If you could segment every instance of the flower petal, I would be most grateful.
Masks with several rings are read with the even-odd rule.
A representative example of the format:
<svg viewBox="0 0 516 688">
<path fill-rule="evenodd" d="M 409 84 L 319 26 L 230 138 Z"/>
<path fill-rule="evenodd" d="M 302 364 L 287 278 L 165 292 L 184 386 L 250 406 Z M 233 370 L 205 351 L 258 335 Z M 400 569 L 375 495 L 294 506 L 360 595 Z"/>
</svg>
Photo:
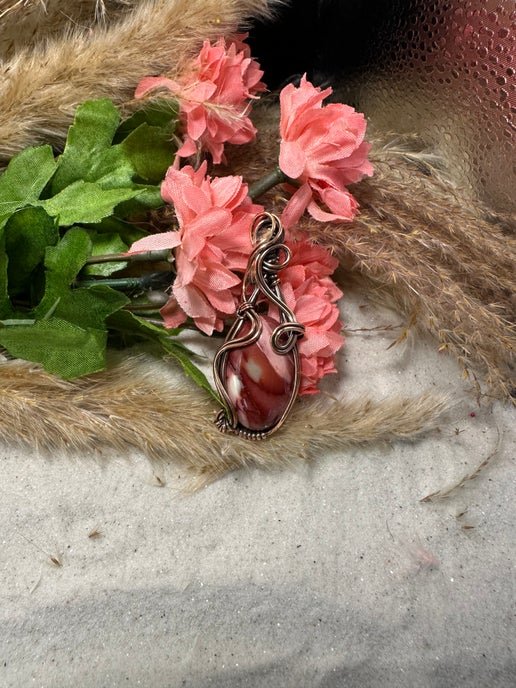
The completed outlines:
<svg viewBox="0 0 516 688">
<path fill-rule="evenodd" d="M 182 122 L 187 132 L 188 139 L 176 154 L 180 157 L 188 157 L 194 153 L 192 142 L 196 142 L 199 149 L 210 153 L 215 164 L 220 163 L 224 158 L 224 144 L 228 142 L 237 143 L 247 143 L 255 137 L 256 131 L 249 117 L 250 100 L 256 98 L 257 94 L 265 90 L 265 86 L 260 80 L 263 73 L 256 62 L 250 56 L 250 48 L 239 42 L 226 41 L 221 37 L 214 45 L 205 40 L 197 58 L 190 63 L 190 69 L 185 69 L 175 92 L 179 102 Z"/>
<path fill-rule="evenodd" d="M 157 250 L 171 249 L 181 245 L 181 238 L 179 232 L 175 231 L 170 231 L 147 236 L 133 243 L 127 253 L 128 255 Z"/>
<path fill-rule="evenodd" d="M 194 286 L 190 285 L 183 287 L 178 287 L 174 284 L 173 294 L 177 300 L 177 302 L 187 315 L 195 319 L 198 327 L 207 334 L 212 335 L 216 319 L 216 315 L 212 308 L 201 291 Z M 202 319 L 202 326 L 199 325 L 198 319 Z"/>
<path fill-rule="evenodd" d="M 176 159 L 189 157 L 193 155 L 197 152 L 197 145 L 193 139 L 186 135 L 182 146 L 177 150 L 176 155 Z"/>
<path fill-rule="evenodd" d="M 312 191 L 308 183 L 305 183 L 297 190 L 289 200 L 283 211 L 281 218 L 283 225 L 287 229 L 293 226 L 297 223 L 310 202 L 312 198 Z"/>
<path fill-rule="evenodd" d="M 306 157 L 305 153 L 297 141 L 282 141 L 280 146 L 279 163 L 280 169 L 289 177 L 294 180 L 299 179 L 305 170 L 306 162 Z"/>
<path fill-rule="evenodd" d="M 205 131 L 207 126 L 207 120 L 205 108 L 200 105 L 191 110 L 187 119 L 187 132 L 189 137 L 194 141 L 198 141 Z"/>
<path fill-rule="evenodd" d="M 139 83 L 135 91 L 135 98 L 138 99 L 142 98 L 150 92 L 158 90 L 168 90 L 173 93 L 177 94 L 180 89 L 179 84 L 171 79 L 161 76 L 155 77 L 144 77 Z"/>
<path fill-rule="evenodd" d="M 187 318 L 187 316 L 178 304 L 176 298 L 172 296 L 166 304 L 161 308 L 160 313 L 164 322 L 165 327 L 170 329 L 175 328 L 184 323 Z"/>
</svg>

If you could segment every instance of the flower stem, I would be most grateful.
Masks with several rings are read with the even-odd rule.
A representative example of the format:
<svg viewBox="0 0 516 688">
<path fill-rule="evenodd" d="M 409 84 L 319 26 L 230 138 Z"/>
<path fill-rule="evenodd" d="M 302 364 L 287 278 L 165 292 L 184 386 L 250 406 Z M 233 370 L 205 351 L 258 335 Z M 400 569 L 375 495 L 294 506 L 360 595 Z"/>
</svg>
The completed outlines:
<svg viewBox="0 0 516 688">
<path fill-rule="evenodd" d="M 76 280 L 75 287 L 90 287 L 98 285 L 104 285 L 122 291 L 128 291 L 130 292 L 151 290 L 169 287 L 173 281 L 175 274 L 171 271 L 162 271 L 144 275 L 139 277 L 82 279 Z"/>
<path fill-rule="evenodd" d="M 258 198 L 276 185 L 286 182 L 288 178 L 281 170 L 278 165 L 276 167 L 260 179 L 249 186 L 248 194 L 253 201 Z"/>
<path fill-rule="evenodd" d="M 148 290 L 143 294 L 133 299 L 125 308 L 132 311 L 153 311 L 158 313 L 161 307 L 162 307 L 170 300 L 170 295 L 161 290 Z"/>
<path fill-rule="evenodd" d="M 142 253 L 129 254 L 125 253 L 98 255 L 94 255 L 87 259 L 85 264 L 88 265 L 113 262 L 136 262 L 151 261 L 155 262 L 168 260 L 171 253 L 169 249 L 162 250 L 149 251 Z"/>
</svg>

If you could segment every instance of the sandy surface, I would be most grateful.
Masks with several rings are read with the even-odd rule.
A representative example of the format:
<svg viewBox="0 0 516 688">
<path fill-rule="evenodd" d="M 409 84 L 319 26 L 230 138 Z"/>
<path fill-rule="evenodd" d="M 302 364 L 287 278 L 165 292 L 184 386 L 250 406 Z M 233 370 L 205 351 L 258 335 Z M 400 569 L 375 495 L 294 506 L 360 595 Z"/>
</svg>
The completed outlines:
<svg viewBox="0 0 516 688">
<path fill-rule="evenodd" d="M 102 463 L 93 457 L 46 457 L 7 447 L 0 448 L 0 683 L 1 687 L 60 686 L 322 687 L 381 686 L 408 687 L 515 686 L 516 674 L 514 411 L 496 404 L 492 409 L 479 409 L 454 363 L 425 342 L 386 350 L 395 335 L 389 332 L 350 335 L 342 361 L 343 374 L 331 389 L 349 397 L 365 392 L 378 398 L 433 389 L 450 392 L 456 405 L 437 431 L 417 442 L 345 451 L 287 472 L 269 474 L 255 470 L 233 474 L 188 498 L 177 493 L 178 471 L 171 466 L 158 475 L 166 484 L 161 488 L 145 458 L 118 456 Z M 355 294 L 344 302 L 349 327 L 370 327 L 398 320 L 395 315 L 380 311 Z M 446 500 L 423 504 L 420 499 L 459 480 L 498 448 L 488 468 Z M 96 528 L 101 537 L 87 537 Z"/>
</svg>

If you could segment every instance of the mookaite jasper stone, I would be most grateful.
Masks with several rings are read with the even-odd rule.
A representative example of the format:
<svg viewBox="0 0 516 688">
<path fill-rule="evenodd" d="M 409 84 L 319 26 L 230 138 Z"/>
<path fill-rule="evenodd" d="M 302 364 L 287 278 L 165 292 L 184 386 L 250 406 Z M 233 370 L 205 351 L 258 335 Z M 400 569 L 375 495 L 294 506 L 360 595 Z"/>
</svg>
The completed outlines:
<svg viewBox="0 0 516 688">
<path fill-rule="evenodd" d="M 263 330 L 259 339 L 255 344 L 230 352 L 227 359 L 225 379 L 226 389 L 235 408 L 239 422 L 245 427 L 252 430 L 263 431 L 275 425 L 284 413 L 290 401 L 294 376 L 294 362 L 292 353 L 282 356 L 274 352 L 270 342 L 272 331 L 277 323 L 268 318 L 262 320 Z"/>
</svg>

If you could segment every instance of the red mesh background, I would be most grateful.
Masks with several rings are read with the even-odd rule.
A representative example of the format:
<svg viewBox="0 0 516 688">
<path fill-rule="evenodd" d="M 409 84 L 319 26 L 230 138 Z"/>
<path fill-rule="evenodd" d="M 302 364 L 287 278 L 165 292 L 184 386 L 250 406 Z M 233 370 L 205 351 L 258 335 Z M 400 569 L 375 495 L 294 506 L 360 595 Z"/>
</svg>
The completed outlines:
<svg viewBox="0 0 516 688">
<path fill-rule="evenodd" d="M 357 90 L 354 95 L 360 106 L 382 127 L 404 132 L 417 131 L 430 143 L 438 147 L 452 164 L 458 180 L 468 185 L 498 208 L 508 210 L 516 208 L 516 181 L 515 130 L 516 88 L 515 71 L 516 65 L 515 44 L 516 6 L 514 2 L 485 0 L 410 0 L 402 2 L 393 2 L 391 15 L 376 36 L 375 44 L 369 47 L 365 66 L 354 81 Z"/>
</svg>

